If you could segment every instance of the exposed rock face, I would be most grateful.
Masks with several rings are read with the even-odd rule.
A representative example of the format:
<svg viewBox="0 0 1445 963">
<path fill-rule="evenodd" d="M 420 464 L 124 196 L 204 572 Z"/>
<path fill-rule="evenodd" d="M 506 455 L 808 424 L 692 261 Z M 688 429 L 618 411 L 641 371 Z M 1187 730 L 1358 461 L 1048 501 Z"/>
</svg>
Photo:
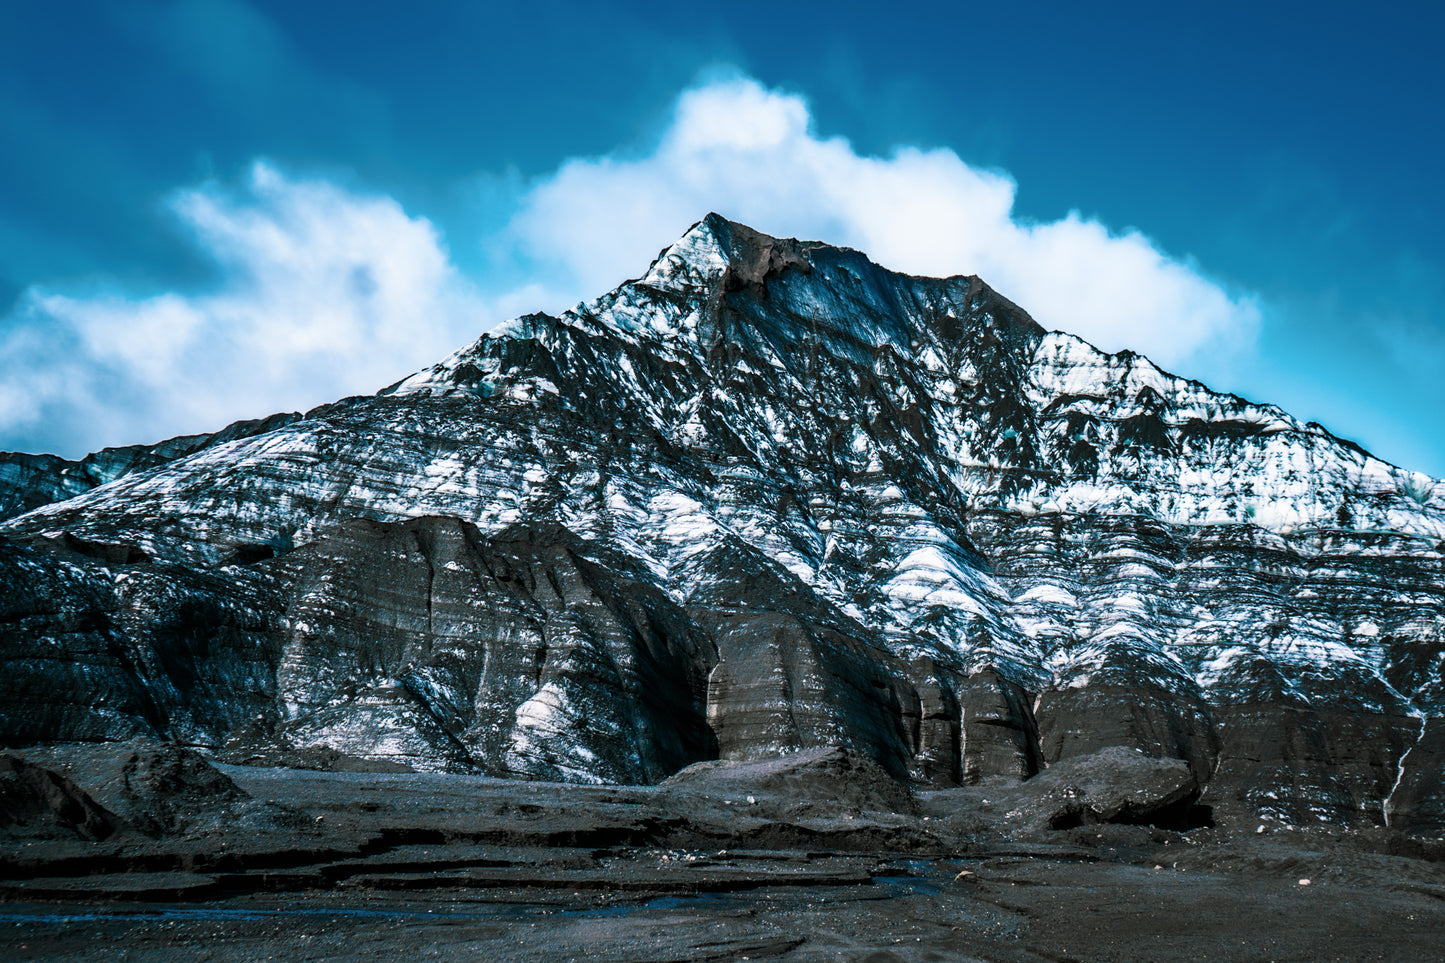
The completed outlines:
<svg viewBox="0 0 1445 963">
<path fill-rule="evenodd" d="M 261 419 L 239 421 L 216 433 L 176 437 L 156 444 L 108 448 L 77 461 L 66 460 L 53 455 L 0 452 L 0 519 L 11 517 L 44 505 L 69 498 L 127 474 L 164 464 L 212 445 L 267 432 L 302 418 L 299 413 L 281 413 Z"/>
<path fill-rule="evenodd" d="M 967 679 L 958 689 L 960 732 L 961 739 L 959 749 L 962 782 L 972 782 L 985 776 L 1006 775 L 1027 779 L 1037 773 L 1043 764 L 1037 721 L 1029 703 L 1028 694 L 1016 683 L 1000 677 L 996 671 L 984 670 Z"/>
<path fill-rule="evenodd" d="M 516 524 L 488 538 L 472 525 L 453 518 L 420 518 L 397 524 L 351 519 L 318 542 L 267 565 L 287 584 L 285 641 L 277 670 L 278 722 L 287 740 L 302 745 L 321 744 L 360 754 L 433 759 L 494 772 L 573 781 L 654 782 L 712 751 L 703 717 L 707 672 L 715 660 L 711 639 L 626 560 L 555 525 Z"/>
<path fill-rule="evenodd" d="M 9 741 L 122 738 L 148 731 L 204 745 L 292 751 L 316 747 L 412 765 L 556 779 L 654 782 L 698 759 L 754 760 L 830 746 L 849 747 L 892 773 L 943 786 L 999 775 L 1019 777 L 1115 746 L 1185 762 L 1207 805 L 1282 818 L 1441 827 L 1438 721 L 1445 709 L 1445 484 L 1385 464 L 1318 427 L 1042 328 L 976 278 L 924 279 L 891 274 L 854 251 L 768 237 L 711 215 L 660 256 L 641 278 L 559 317 L 527 315 L 374 397 L 347 399 L 257 433 L 221 440 L 0 524 L 0 643 L 11 669 L 0 683 L 0 729 Z"/>
<path fill-rule="evenodd" d="M 1387 817 L 1390 825 L 1405 828 L 1416 828 L 1440 834 L 1445 831 L 1445 719 L 1436 716 L 1422 721 L 1421 733 L 1414 744 L 1408 747 L 1398 763 L 1398 774 L 1388 799 Z"/>
</svg>

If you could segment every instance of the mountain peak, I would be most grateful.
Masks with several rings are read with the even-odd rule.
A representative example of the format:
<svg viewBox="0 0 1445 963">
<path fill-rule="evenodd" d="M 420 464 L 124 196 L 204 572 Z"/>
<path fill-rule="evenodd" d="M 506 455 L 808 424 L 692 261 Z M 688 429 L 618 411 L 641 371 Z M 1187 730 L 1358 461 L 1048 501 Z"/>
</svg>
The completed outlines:
<svg viewBox="0 0 1445 963">
<path fill-rule="evenodd" d="M 276 741 L 517 776 L 648 781 L 710 753 L 740 760 L 822 745 L 848 745 L 892 771 L 944 785 L 992 775 L 1031 776 L 1045 763 L 1119 744 L 1185 760 L 1215 798 L 1288 820 L 1402 818 L 1439 764 L 1433 750 L 1404 751 L 1445 708 L 1438 668 L 1444 621 L 1445 486 L 1390 467 L 1283 413 L 1173 376 L 1133 354 L 1110 355 L 1039 324 L 976 277 L 922 278 L 889 271 L 852 249 L 770 236 L 714 214 L 696 224 L 639 278 L 563 314 L 520 317 L 390 391 L 340 402 L 259 433 L 216 442 L 0 524 L 0 593 L 11 584 L 10 664 L 27 668 L 0 686 L 0 704 L 31 705 L 37 692 L 61 693 L 15 726 L 62 718 L 73 740 L 147 726 L 199 745 L 222 745 L 242 722 Z M 98 625 L 113 634 L 74 641 L 100 667 L 77 675 L 52 637 Z M 1301 747 L 1297 760 L 1268 755 L 1283 743 Z"/>
<path fill-rule="evenodd" d="M 805 273 L 812 268 L 803 253 L 806 249 L 827 247 L 821 243 L 775 238 L 714 212 L 692 225 L 678 240 L 663 250 L 639 281 L 665 287 L 673 287 L 679 275 L 693 283 L 701 279 L 713 282 L 724 281 L 732 291 L 750 284 L 759 284 L 770 274 L 789 268 L 802 269 Z"/>
</svg>

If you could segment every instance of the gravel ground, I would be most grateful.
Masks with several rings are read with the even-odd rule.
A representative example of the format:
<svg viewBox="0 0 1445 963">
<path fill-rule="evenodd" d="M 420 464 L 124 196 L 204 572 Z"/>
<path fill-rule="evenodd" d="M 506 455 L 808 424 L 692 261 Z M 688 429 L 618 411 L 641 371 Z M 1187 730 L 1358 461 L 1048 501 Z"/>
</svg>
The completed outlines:
<svg viewBox="0 0 1445 963">
<path fill-rule="evenodd" d="M 1120 960 L 1435 961 L 1445 958 L 1445 864 L 1441 844 L 1380 830 L 1301 829 L 1272 824 L 1177 828 L 1107 824 L 1019 832 L 982 804 L 987 788 L 898 796 L 896 787 L 851 785 L 846 806 L 827 778 L 807 769 L 780 782 L 696 779 L 659 787 L 581 787 L 445 775 L 306 771 L 217 766 L 244 794 L 249 823 L 204 822 L 188 835 L 108 839 L 14 838 L 0 841 L 0 958 L 7 960 L 566 960 L 1009 961 Z M 873 798 L 890 800 L 888 808 L 867 809 Z"/>
</svg>

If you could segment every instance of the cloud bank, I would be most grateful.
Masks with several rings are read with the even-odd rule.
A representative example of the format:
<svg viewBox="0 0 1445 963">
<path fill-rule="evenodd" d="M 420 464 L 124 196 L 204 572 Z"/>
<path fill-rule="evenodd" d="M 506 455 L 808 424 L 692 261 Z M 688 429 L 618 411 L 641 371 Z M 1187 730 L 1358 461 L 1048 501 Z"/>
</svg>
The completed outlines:
<svg viewBox="0 0 1445 963">
<path fill-rule="evenodd" d="M 378 389 L 467 342 L 507 316 L 538 308 L 556 310 L 640 274 L 657 252 L 710 209 L 776 235 L 816 239 L 858 248 L 890 268 L 923 275 L 978 274 L 1048 327 L 1066 329 L 1108 349 L 1132 348 L 1172 366 L 1199 352 L 1250 338 L 1259 320 L 1254 301 L 1230 294 L 1135 231 L 1118 234 L 1076 213 L 1049 223 L 1024 223 L 1012 214 L 1016 185 L 1004 174 L 971 167 L 949 150 L 899 147 L 886 157 L 860 156 L 844 138 L 817 135 L 805 99 L 737 77 L 689 89 L 679 97 L 661 137 L 640 150 L 631 145 L 608 156 L 572 159 L 514 194 L 510 219 L 491 236 L 450 240 L 478 244 L 496 260 L 496 276 L 468 279 L 454 266 L 437 228 L 387 196 L 352 192 L 324 180 L 292 177 L 260 161 L 238 189 L 211 182 L 176 193 L 170 208 L 221 273 L 217 289 L 199 294 L 110 292 L 98 295 L 32 288 L 0 329 L 0 447 L 54 450 L 72 457 L 101 446 L 148 441 Z"/>
<path fill-rule="evenodd" d="M 899 147 L 888 157 L 861 156 L 846 139 L 817 136 L 804 98 L 767 89 L 751 79 L 738 78 L 687 91 L 679 98 L 668 128 L 653 151 L 635 159 L 608 157 L 571 160 L 531 190 L 509 228 L 515 243 L 584 290 L 601 292 L 633 273 L 686 224 L 711 209 L 770 234 L 820 240 L 855 247 L 891 269 L 927 275 L 977 274 L 1051 328 L 1069 331 L 1112 351 L 1130 347 L 1165 365 L 1177 364 L 1198 350 L 1250 338 L 1260 316 L 1254 299 L 1233 297 L 1186 263 L 1169 257 L 1137 230 L 1118 234 L 1076 212 L 1051 223 L 1026 224 L 1013 216 L 1016 185 L 1007 175 L 969 166 L 950 150 Z"/>
<path fill-rule="evenodd" d="M 453 267 L 431 223 L 408 215 L 392 198 L 352 194 L 326 182 L 288 179 L 268 164 L 257 162 L 240 191 L 211 184 L 177 193 L 169 204 L 200 250 L 213 259 L 223 279 L 218 290 L 190 297 L 170 292 L 135 299 L 120 292 L 79 296 L 32 287 L 0 336 L 0 424 L 6 434 L 40 442 L 39 447 L 73 456 L 103 445 L 156 440 L 167 435 L 218 429 L 231 420 L 319 404 L 348 393 L 375 390 L 410 373 L 425 358 L 440 357 L 464 339 L 487 309 Z"/>
</svg>

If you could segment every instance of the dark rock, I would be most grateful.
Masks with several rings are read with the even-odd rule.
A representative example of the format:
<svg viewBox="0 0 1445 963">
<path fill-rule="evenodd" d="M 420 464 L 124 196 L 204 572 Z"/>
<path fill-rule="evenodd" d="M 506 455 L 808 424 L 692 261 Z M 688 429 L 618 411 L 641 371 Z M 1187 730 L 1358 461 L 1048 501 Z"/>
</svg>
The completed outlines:
<svg viewBox="0 0 1445 963">
<path fill-rule="evenodd" d="M 1445 836 L 1445 718 L 1434 716 L 1421 721 L 1420 731 L 1417 741 L 1407 747 L 1401 761 L 1396 783 L 1389 796 L 1385 811 L 1387 825 L 1440 838 Z"/>
<path fill-rule="evenodd" d="M 151 680 L 138 671 L 131 642 L 119 619 L 122 608 L 111 574 L 101 566 L 57 560 L 0 538 L 0 646 L 7 668 L 0 676 L 0 743 L 10 746 L 81 739 L 125 739 L 142 734 L 154 734 L 159 721 Z"/>
<path fill-rule="evenodd" d="M 717 661 L 707 680 L 707 721 L 716 738 L 716 755 L 725 760 L 750 760 L 822 747 L 849 746 L 875 760 L 900 779 L 908 774 L 919 710 L 917 693 L 905 678 L 905 667 L 862 626 L 823 600 L 797 578 L 741 544 L 703 557 L 694 563 L 696 586 L 688 600 L 688 613 L 716 639 Z"/>
<path fill-rule="evenodd" d="M 918 698 L 918 713 L 915 727 L 917 744 L 913 754 L 913 777 L 921 783 L 935 787 L 955 786 L 963 782 L 963 710 L 956 690 L 959 686 L 958 675 L 930 659 L 922 659 L 909 666 L 908 674 Z M 1015 759 L 1011 754 L 1005 754 L 1004 766 L 1008 767 Z M 983 772 L 985 760 L 980 760 L 979 770 Z"/>
<path fill-rule="evenodd" d="M 770 806 L 812 803 L 815 811 L 850 813 L 864 812 L 911 813 L 916 809 L 909 789 L 872 760 L 852 750 L 836 747 L 820 747 L 755 761 L 714 761 L 695 763 L 663 781 L 664 788 L 726 797 L 743 808 L 756 804 L 761 796 Z"/>
<path fill-rule="evenodd" d="M 65 776 L 10 754 L 2 754 L 0 758 L 0 835 L 19 837 L 106 839 L 125 826 L 123 822 L 99 805 Z"/>
<path fill-rule="evenodd" d="M 1208 822 L 1207 814 L 1194 811 L 1201 787 L 1189 765 L 1181 760 L 1150 757 L 1135 749 L 1115 746 L 1064 760 L 1012 789 L 1000 787 L 991 791 L 994 806 L 1011 829 L 1028 832 L 1104 823 L 1116 823 L 1183 828 Z"/>
<path fill-rule="evenodd" d="M 1382 825 L 1385 821 L 1383 801 L 1391 796 L 1399 776 L 1399 763 L 1419 732 L 1419 722 L 1410 718 L 1322 711 L 1290 702 L 1227 707 L 1219 711 L 1220 764 L 1210 783 L 1206 801 L 1225 815 L 1237 814 L 1245 821 L 1262 815 L 1290 824 L 1330 823 L 1355 826 Z"/>
<path fill-rule="evenodd" d="M 1199 780 L 1207 780 L 1214 767 L 1214 732 L 1209 708 L 1200 700 L 1152 686 L 1126 686 L 1102 684 L 1044 692 L 1040 697 L 1037 715 L 1043 756 L 1051 765 L 1076 756 L 1091 754 L 1108 747 L 1128 747 L 1151 755 L 1187 760 Z"/>
<path fill-rule="evenodd" d="M 1038 772 L 1042 764 L 1038 728 L 1025 691 L 1017 684 L 1002 678 L 996 671 L 984 670 L 968 678 L 957 698 L 961 706 L 962 745 L 960 754 L 962 766 L 961 779 L 966 783 L 992 776 L 1027 778 Z"/>
<path fill-rule="evenodd" d="M 692 760 L 712 755 L 703 716 L 706 673 L 713 663 L 712 644 L 677 607 L 631 571 L 628 561 L 555 526 L 511 528 L 487 539 L 475 527 L 455 519 L 425 518 L 398 524 L 348 520 L 318 542 L 271 564 L 293 586 L 286 595 L 288 631 L 276 673 L 277 699 L 285 709 L 275 728 L 276 741 L 300 748 L 326 747 L 355 756 L 431 768 L 438 765 L 537 778 L 654 782 Z"/>
<path fill-rule="evenodd" d="M 122 743 L 72 744 L 28 752 L 29 761 L 58 775 L 113 822 L 112 827 L 123 827 L 154 837 L 194 837 L 247 830 L 294 829 L 302 824 L 298 816 L 272 804 L 255 801 L 194 750 L 152 740 L 137 739 Z"/>
<path fill-rule="evenodd" d="M 31 509 L 0 524 L 0 740 L 9 745 L 151 736 L 258 760 L 343 761 L 554 780 L 653 783 L 700 759 L 754 760 L 805 749 L 845 746 L 896 776 L 938 788 L 1030 776 L 1115 746 L 1186 763 L 1223 815 L 1437 827 L 1441 802 L 1435 730 L 1417 721 L 1445 711 L 1439 667 L 1445 621 L 1445 485 L 1394 467 L 1286 413 L 1167 374 L 1130 351 L 1112 355 L 1039 325 L 977 278 L 913 278 L 886 271 L 856 251 L 769 237 L 712 215 L 660 255 L 643 277 L 562 315 L 528 314 L 379 394 L 74 464 L 23 455 L 0 460 L 0 502 Z"/>
</svg>

